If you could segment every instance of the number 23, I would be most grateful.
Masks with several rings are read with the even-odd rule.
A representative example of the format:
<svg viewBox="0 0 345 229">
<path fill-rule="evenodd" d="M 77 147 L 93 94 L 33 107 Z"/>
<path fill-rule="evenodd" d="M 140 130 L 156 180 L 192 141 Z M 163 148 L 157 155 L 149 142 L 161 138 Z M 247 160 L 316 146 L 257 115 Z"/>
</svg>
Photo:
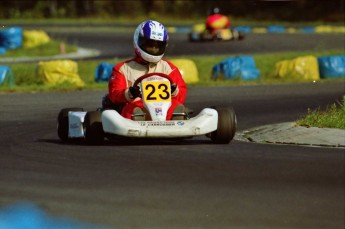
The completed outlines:
<svg viewBox="0 0 345 229">
<path fill-rule="evenodd" d="M 160 99 L 165 100 L 169 99 L 170 95 L 167 84 L 159 84 L 157 88 L 158 92 L 157 92 Z M 155 86 L 151 84 L 147 84 L 145 87 L 145 90 L 148 90 L 149 93 L 146 98 L 148 100 L 157 100 L 157 97 L 153 95 L 157 94 L 156 93 L 156 88 Z"/>
</svg>

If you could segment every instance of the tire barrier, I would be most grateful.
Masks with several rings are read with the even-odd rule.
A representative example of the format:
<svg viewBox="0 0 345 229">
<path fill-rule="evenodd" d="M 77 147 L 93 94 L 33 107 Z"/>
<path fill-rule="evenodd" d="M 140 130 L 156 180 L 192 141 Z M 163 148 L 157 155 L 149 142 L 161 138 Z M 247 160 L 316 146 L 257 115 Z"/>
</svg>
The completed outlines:
<svg viewBox="0 0 345 229">
<path fill-rule="evenodd" d="M 248 33 L 345 33 L 345 26 L 311 26 L 293 27 L 287 26 L 272 25 L 268 26 L 236 26 L 232 27 L 239 32 Z"/>
<path fill-rule="evenodd" d="M 230 29 L 233 29 L 239 32 L 246 33 L 345 33 L 345 26 L 329 26 L 325 25 L 319 26 L 281 26 L 277 25 L 259 26 L 244 26 L 238 25 L 240 26 L 231 26 Z M 182 26 L 172 27 L 168 27 L 168 33 L 180 33 L 201 32 L 205 28 L 205 24 L 196 24 L 190 27 Z"/>
<path fill-rule="evenodd" d="M 50 40 L 50 38 L 47 33 L 41 30 L 24 30 L 23 33 L 23 48 L 31 48 L 36 47 L 49 42 Z"/>
<path fill-rule="evenodd" d="M 64 83 L 68 83 L 74 85 L 78 87 L 83 87 L 85 84 L 82 80 L 78 74 L 78 66 L 76 62 L 71 60 L 59 60 L 55 61 L 42 61 L 38 63 L 37 70 L 37 76 L 43 84 L 55 85 Z"/>
<path fill-rule="evenodd" d="M 11 87 L 14 86 L 15 82 L 14 81 L 14 76 L 10 67 L 6 66 L 0 66 L 0 86 L 7 86 Z"/>
<path fill-rule="evenodd" d="M 0 55 L 5 55 L 6 53 L 6 48 L 2 47 L 0 47 Z"/>
<path fill-rule="evenodd" d="M 6 54 L 6 50 L 9 49 L 28 48 L 32 48 L 49 42 L 50 38 L 47 33 L 41 30 L 23 30 L 22 27 L 10 27 L 12 28 L 5 29 L 1 29 L 0 32 L 0 55 L 2 55 Z"/>
<path fill-rule="evenodd" d="M 318 60 L 319 70 L 320 74 L 320 78 L 338 78 L 345 77 L 345 55 L 339 56 L 327 56 L 319 57 Z"/>
<path fill-rule="evenodd" d="M 345 55 L 339 55 L 337 56 L 323 56 L 317 58 L 313 56 L 306 56 L 298 57 L 294 59 L 290 60 L 286 60 L 276 63 L 275 68 L 272 74 L 275 78 L 288 78 L 293 79 L 316 80 L 328 78 L 340 78 L 345 77 Z"/>
<path fill-rule="evenodd" d="M 115 64 L 110 64 L 106 62 L 102 62 L 96 67 L 95 74 L 95 81 L 99 83 L 104 82 L 108 82 L 112 73 L 114 65 Z"/>
<path fill-rule="evenodd" d="M 22 228 L 29 229 L 35 229 L 39 228 L 52 229 L 62 228 L 69 229 L 83 229 L 87 228 L 92 229 L 106 229 L 106 227 L 104 226 L 88 224 L 72 218 L 66 217 L 57 217 L 52 215 L 48 213 L 37 204 L 32 202 L 26 201 L 18 202 L 13 204 L 5 206 L 0 209 L 0 222 L 1 228 L 12 229 Z"/>
<path fill-rule="evenodd" d="M 198 70 L 196 65 L 192 60 L 186 59 L 171 59 L 170 62 L 172 62 L 179 70 L 184 80 L 187 84 L 199 82 Z"/>
<path fill-rule="evenodd" d="M 12 28 L 5 29 L 1 29 L 0 32 L 0 47 L 2 47 L 6 49 L 13 49 L 20 48 L 22 47 L 23 35 L 23 31 L 21 27 L 10 27 Z"/>
<path fill-rule="evenodd" d="M 228 58 L 213 66 L 212 71 L 211 79 L 215 80 L 220 79 L 233 79 L 250 80 L 254 80 L 259 79 L 260 75 L 260 70 L 257 69 L 256 66 L 254 58 L 250 56 L 235 56 L 237 57 Z"/>
<path fill-rule="evenodd" d="M 320 78 L 318 67 L 318 62 L 316 57 L 312 56 L 304 56 L 302 57 L 298 57 L 294 59 L 290 60 L 284 60 L 277 63 L 276 62 L 275 68 L 273 72 L 273 77 L 277 78 L 294 79 L 315 80 L 319 80 Z"/>
<path fill-rule="evenodd" d="M 171 59 L 170 62 L 172 62 L 180 71 L 182 76 L 187 84 L 194 83 L 198 82 L 199 80 L 198 74 L 198 70 L 195 63 L 191 60 L 187 59 Z M 108 82 L 112 73 L 114 65 L 106 62 L 102 62 L 96 67 L 95 74 L 95 81 L 99 83 L 104 82 Z"/>
<path fill-rule="evenodd" d="M 331 56 L 324 56 L 316 58 L 315 56 L 308 55 L 310 56 L 303 56 L 288 60 L 278 61 L 271 73 L 271 77 L 282 79 L 310 80 L 314 81 L 327 78 L 338 78 L 345 77 L 345 55 Z M 260 76 L 260 72 L 257 68 L 253 57 L 249 56 L 236 56 L 224 60 L 213 66 L 212 71 L 211 79 L 215 80 L 219 79 L 224 80 L 228 79 L 233 80 L 237 79 L 244 80 L 257 80 Z"/>
</svg>

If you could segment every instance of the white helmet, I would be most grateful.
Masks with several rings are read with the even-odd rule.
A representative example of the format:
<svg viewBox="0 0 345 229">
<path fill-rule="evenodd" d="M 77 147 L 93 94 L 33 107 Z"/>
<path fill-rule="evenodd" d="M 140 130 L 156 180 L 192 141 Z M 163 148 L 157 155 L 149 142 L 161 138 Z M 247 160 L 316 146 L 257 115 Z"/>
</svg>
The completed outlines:
<svg viewBox="0 0 345 229">
<path fill-rule="evenodd" d="M 136 28 L 134 35 L 134 47 L 136 55 L 140 57 L 144 60 L 151 63 L 156 63 L 161 60 L 164 55 L 166 48 L 168 44 L 168 35 L 167 31 L 164 26 L 160 23 L 152 20 L 147 21 L 143 22 Z"/>
</svg>

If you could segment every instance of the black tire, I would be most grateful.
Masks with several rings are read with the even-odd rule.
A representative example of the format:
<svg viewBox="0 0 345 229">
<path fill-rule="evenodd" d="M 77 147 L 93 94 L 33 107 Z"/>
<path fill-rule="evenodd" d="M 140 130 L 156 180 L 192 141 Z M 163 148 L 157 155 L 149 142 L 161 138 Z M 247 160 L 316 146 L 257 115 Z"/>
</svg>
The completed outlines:
<svg viewBox="0 0 345 229">
<path fill-rule="evenodd" d="M 104 133 L 102 125 L 101 116 L 101 112 L 97 111 L 90 111 L 92 112 L 87 112 L 87 113 L 84 120 L 85 134 L 85 139 L 87 144 L 94 145 L 100 145 L 104 143 Z"/>
<path fill-rule="evenodd" d="M 61 109 L 58 115 L 57 122 L 57 129 L 59 138 L 64 142 L 66 142 L 69 140 L 68 137 L 69 124 L 68 117 L 68 112 L 71 111 L 83 111 L 83 108 L 73 107 L 75 108 L 67 108 Z"/>
<path fill-rule="evenodd" d="M 244 34 L 243 33 L 236 30 L 231 30 L 233 38 L 231 39 L 234 40 L 243 40 L 244 38 Z"/>
<path fill-rule="evenodd" d="M 200 34 L 193 32 L 192 32 L 188 35 L 189 37 L 189 41 L 191 42 L 195 42 L 200 41 Z"/>
<path fill-rule="evenodd" d="M 237 121 L 235 112 L 234 112 L 233 108 L 214 108 L 218 113 L 218 121 L 217 130 L 211 133 L 211 139 L 213 143 L 220 144 L 228 144 L 234 138 L 236 131 L 237 125 Z"/>
<path fill-rule="evenodd" d="M 238 40 L 243 40 L 245 37 L 245 35 L 241 32 L 239 32 L 239 35 Z"/>
<path fill-rule="evenodd" d="M 187 120 L 191 118 L 192 117 L 193 117 L 194 112 L 191 108 L 185 107 L 186 118 Z"/>
</svg>

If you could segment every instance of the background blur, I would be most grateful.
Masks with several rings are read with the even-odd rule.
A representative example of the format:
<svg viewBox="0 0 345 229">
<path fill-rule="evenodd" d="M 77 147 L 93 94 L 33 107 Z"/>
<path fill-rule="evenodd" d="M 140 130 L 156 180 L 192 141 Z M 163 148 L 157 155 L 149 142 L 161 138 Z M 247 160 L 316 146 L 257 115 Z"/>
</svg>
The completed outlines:
<svg viewBox="0 0 345 229">
<path fill-rule="evenodd" d="M 288 21 L 292 22 L 311 21 L 318 21 L 328 23 L 344 23 L 344 0 L 225 0 L 215 1 L 193 0 L 171 0 L 167 1 L 159 0 L 88 0 L 8 0 L 2 0 L 0 11 L 0 19 L 30 19 L 67 18 L 96 18 L 109 19 L 122 17 L 131 18 L 134 20 L 138 17 L 149 17 L 153 19 L 162 16 L 170 18 L 195 19 L 205 17 L 210 8 L 217 6 L 221 9 L 222 13 L 228 15 L 233 18 L 244 20 L 275 21 Z"/>
</svg>

